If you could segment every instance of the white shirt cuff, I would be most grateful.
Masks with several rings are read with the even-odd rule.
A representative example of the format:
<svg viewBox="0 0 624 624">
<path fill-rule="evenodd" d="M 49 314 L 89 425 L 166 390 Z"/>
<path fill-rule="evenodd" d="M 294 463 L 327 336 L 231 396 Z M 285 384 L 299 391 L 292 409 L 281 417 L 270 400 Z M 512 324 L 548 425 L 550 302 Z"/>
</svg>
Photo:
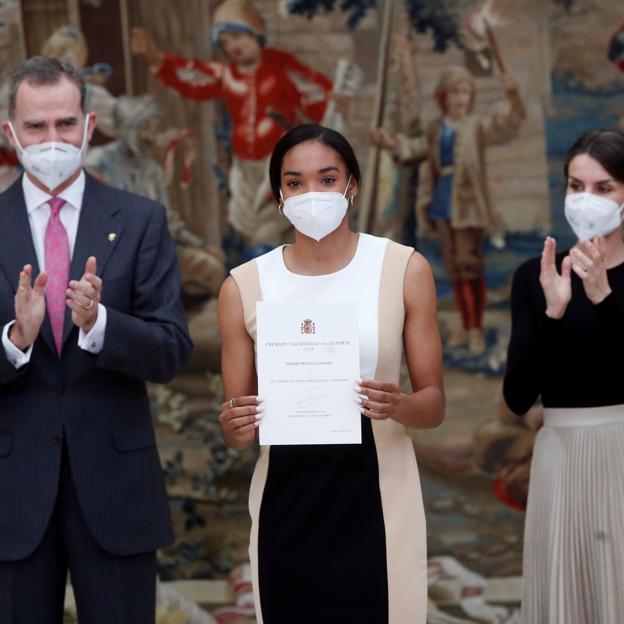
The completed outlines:
<svg viewBox="0 0 624 624">
<path fill-rule="evenodd" d="M 106 308 L 100 303 L 98 303 L 98 313 L 96 322 L 89 332 L 85 333 L 81 327 L 79 331 L 78 346 L 82 349 L 94 354 L 98 354 L 102 350 L 104 341 L 107 318 Z"/>
<path fill-rule="evenodd" d="M 28 349 L 24 352 L 11 342 L 8 335 L 11 327 L 16 321 L 12 321 L 4 326 L 2 334 L 2 344 L 7 358 L 16 369 L 19 369 L 30 361 L 30 357 L 34 346 L 31 344 Z"/>
</svg>

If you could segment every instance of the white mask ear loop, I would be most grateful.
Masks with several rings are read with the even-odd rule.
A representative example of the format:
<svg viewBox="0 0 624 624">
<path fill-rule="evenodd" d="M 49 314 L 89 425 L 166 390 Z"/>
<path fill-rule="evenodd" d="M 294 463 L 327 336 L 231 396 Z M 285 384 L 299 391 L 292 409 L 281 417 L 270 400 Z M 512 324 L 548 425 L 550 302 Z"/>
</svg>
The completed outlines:
<svg viewBox="0 0 624 624">
<path fill-rule="evenodd" d="M 352 175 L 350 175 L 348 179 L 346 187 L 343 193 L 343 195 L 346 199 L 346 194 L 349 188 L 350 183 L 352 178 Z M 347 199 L 349 199 L 348 197 Z"/>
<path fill-rule="evenodd" d="M 278 202 L 278 212 L 281 216 L 285 216 L 282 209 L 284 202 L 284 200 L 281 188 L 279 190 L 280 200 L 282 201 Z"/>
<path fill-rule="evenodd" d="M 90 117 L 90 113 L 86 113 L 85 116 L 85 124 L 82 141 L 81 150 L 82 151 L 86 151 L 86 150 L 88 146 L 87 137 L 88 129 L 88 125 Z"/>
<path fill-rule="evenodd" d="M 346 199 L 346 194 L 349 188 L 350 183 L 352 179 L 352 175 L 350 175 L 344 193 L 343 191 L 343 195 Z M 347 199 L 350 205 L 353 206 L 354 204 L 354 200 L 353 195 L 352 195 L 347 198 Z"/>
<path fill-rule="evenodd" d="M 11 132 L 16 143 L 16 145 L 20 151 L 24 151 L 22 146 L 18 138 L 13 125 L 11 121 L 8 121 L 8 124 L 11 130 Z"/>
</svg>

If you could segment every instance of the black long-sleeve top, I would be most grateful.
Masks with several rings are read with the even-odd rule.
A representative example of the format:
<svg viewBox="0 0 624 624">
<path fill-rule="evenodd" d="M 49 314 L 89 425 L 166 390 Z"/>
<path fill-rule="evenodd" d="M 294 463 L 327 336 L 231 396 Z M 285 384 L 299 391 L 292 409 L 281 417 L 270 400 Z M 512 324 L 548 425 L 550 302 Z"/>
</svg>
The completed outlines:
<svg viewBox="0 0 624 624">
<path fill-rule="evenodd" d="M 624 367 L 621 362 L 624 355 L 624 263 L 608 270 L 607 274 L 612 293 L 599 304 L 594 305 L 586 296 L 581 279 L 572 271 L 572 298 L 561 320 L 556 320 L 545 316 L 546 302 L 539 280 L 540 258 L 527 261 L 514 274 L 511 296 L 512 330 L 503 389 L 505 401 L 513 413 L 525 414 L 540 395 L 544 407 L 589 407 L 624 404 Z M 567 251 L 556 255 L 556 264 L 559 271 Z"/>
</svg>

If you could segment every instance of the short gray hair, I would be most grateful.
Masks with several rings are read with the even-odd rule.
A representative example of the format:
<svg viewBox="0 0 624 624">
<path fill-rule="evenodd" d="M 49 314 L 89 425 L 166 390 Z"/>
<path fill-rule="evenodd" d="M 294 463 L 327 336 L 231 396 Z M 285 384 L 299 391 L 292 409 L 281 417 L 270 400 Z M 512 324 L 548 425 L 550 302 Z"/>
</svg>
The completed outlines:
<svg viewBox="0 0 624 624">
<path fill-rule="evenodd" d="M 70 65 L 55 58 L 40 56 L 35 56 L 26 60 L 15 70 L 10 79 L 8 98 L 8 116 L 12 119 L 15 113 L 17 92 L 20 85 L 24 81 L 36 85 L 55 85 L 64 77 L 75 84 L 79 90 L 81 109 L 84 113 L 86 96 L 86 85 L 80 73 Z"/>
</svg>

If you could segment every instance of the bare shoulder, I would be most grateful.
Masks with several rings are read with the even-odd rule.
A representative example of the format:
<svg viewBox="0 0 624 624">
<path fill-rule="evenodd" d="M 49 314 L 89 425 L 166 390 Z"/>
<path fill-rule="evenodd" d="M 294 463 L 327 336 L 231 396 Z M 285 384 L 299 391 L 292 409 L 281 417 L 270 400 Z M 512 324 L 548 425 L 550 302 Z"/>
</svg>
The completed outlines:
<svg viewBox="0 0 624 624">
<path fill-rule="evenodd" d="M 236 282 L 232 276 L 228 276 L 224 281 L 221 286 L 219 293 L 219 298 L 229 302 L 237 300 L 240 301 L 241 298 L 240 293 L 238 286 Z"/>
<path fill-rule="evenodd" d="M 425 282 L 433 279 L 433 275 L 430 263 L 423 255 L 416 251 L 414 251 L 410 257 L 407 264 L 405 277 L 406 285 L 409 281 L 413 286 L 414 282 L 423 281 Z"/>
<path fill-rule="evenodd" d="M 243 320 L 243 306 L 240 291 L 238 285 L 232 276 L 228 276 L 224 281 L 219 291 L 218 304 L 218 314 L 219 324 L 222 329 L 227 325 L 236 324 Z"/>
<path fill-rule="evenodd" d="M 435 286 L 432 269 L 428 260 L 421 254 L 415 251 L 410 257 L 407 264 L 404 283 L 404 298 L 406 305 L 416 305 L 421 304 L 425 301 L 435 300 Z"/>
</svg>

